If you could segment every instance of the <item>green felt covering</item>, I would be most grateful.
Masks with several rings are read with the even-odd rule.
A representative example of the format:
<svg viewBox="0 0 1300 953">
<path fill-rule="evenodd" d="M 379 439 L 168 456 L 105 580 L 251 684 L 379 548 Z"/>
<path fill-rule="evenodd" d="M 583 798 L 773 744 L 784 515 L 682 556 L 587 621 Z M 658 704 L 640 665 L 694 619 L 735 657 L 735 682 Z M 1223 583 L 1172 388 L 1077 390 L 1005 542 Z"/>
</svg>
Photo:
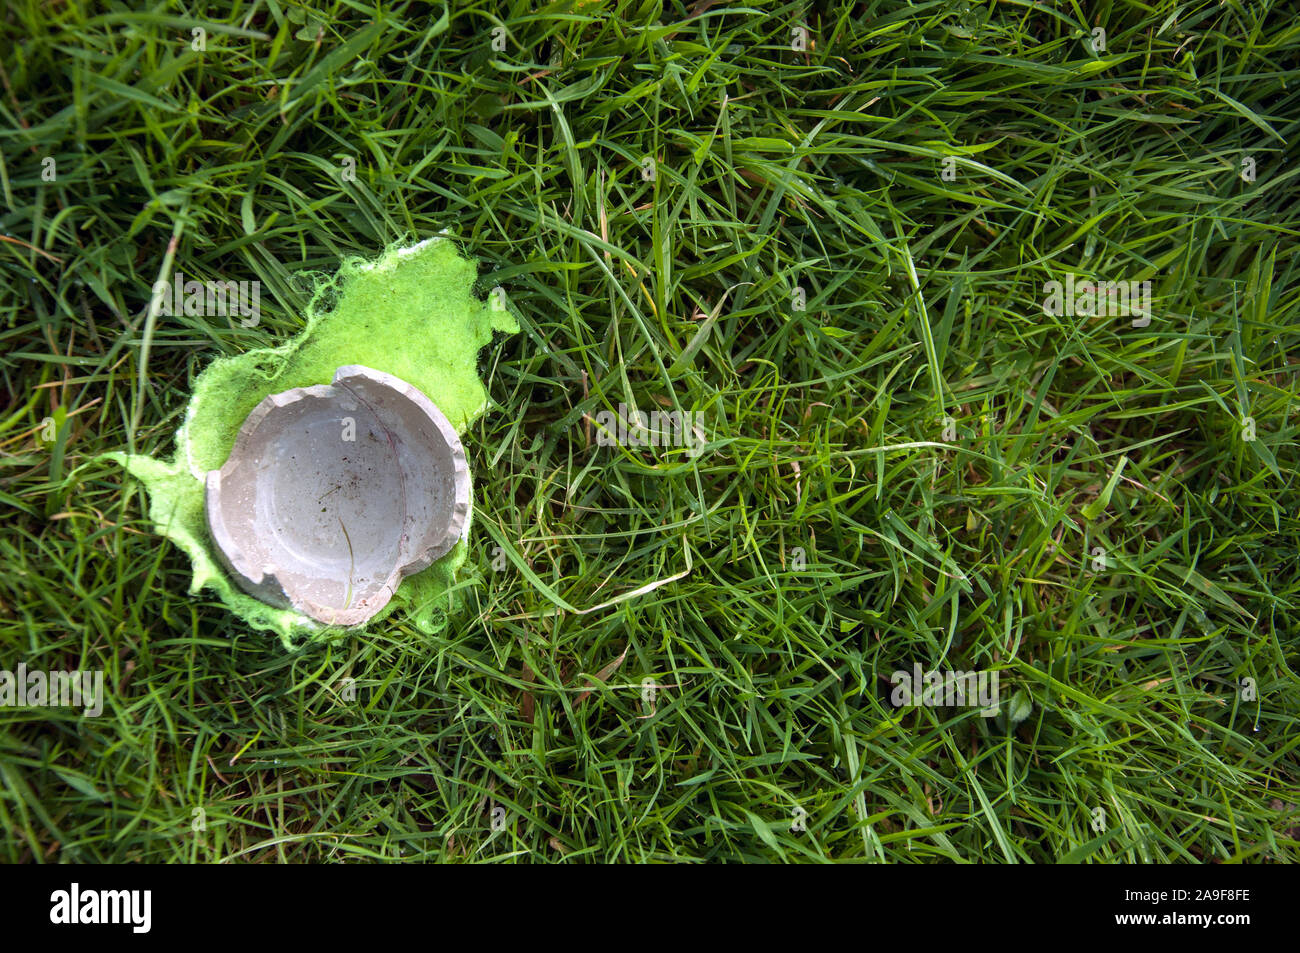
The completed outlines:
<svg viewBox="0 0 1300 953">
<path fill-rule="evenodd" d="M 271 607 L 237 589 L 217 560 L 206 525 L 203 474 L 224 465 L 246 415 L 266 396 L 293 388 L 330 383 L 337 366 L 358 364 L 396 375 L 423 390 L 461 434 L 486 407 L 486 392 L 476 372 L 477 353 L 491 342 L 493 332 L 517 333 L 519 326 L 508 308 L 491 296 L 486 303 L 473 294 L 477 268 L 447 238 L 434 238 L 413 246 L 392 248 L 376 260 L 347 259 L 333 277 L 318 278 L 303 330 L 279 346 L 216 360 L 200 374 L 170 461 L 143 455 L 109 454 L 145 485 L 149 500 L 149 515 L 157 530 L 186 552 L 193 563 L 192 593 L 208 586 L 235 613 L 256 629 L 276 632 L 287 647 L 330 635 L 326 628 L 298 612 Z M 427 569 L 404 580 L 388 605 L 367 626 L 400 613 L 428 634 L 438 631 L 446 622 L 444 595 L 467 552 L 464 536 L 454 549 Z"/>
</svg>

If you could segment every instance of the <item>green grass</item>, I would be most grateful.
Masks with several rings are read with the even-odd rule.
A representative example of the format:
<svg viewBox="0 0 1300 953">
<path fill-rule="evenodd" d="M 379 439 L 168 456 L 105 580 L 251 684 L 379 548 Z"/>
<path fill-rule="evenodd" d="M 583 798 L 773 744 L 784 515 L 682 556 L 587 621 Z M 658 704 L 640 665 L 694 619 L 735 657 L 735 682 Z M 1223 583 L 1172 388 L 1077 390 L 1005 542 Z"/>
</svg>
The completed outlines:
<svg viewBox="0 0 1300 953">
<path fill-rule="evenodd" d="M 1298 459 L 1300 24 L 1283 2 L 856 3 L 803 19 L 799 4 L 520 3 L 455 5 L 333 3 L 308 16 L 283 1 L 129 6 L 14 0 L 0 22 L 0 329 L 5 406 L 0 416 L 0 668 L 103 669 L 109 689 L 104 714 L 0 707 L 0 857 L 10 862 L 424 860 L 467 861 L 1292 861 L 1300 857 L 1300 493 Z M 292 654 L 188 588 L 188 562 L 149 529 L 139 488 L 97 454 L 120 449 L 167 454 L 194 376 L 213 357 L 278 342 L 299 327 L 307 286 L 293 275 L 445 229 L 482 262 L 482 288 L 505 287 L 526 329 L 482 354 L 494 406 L 466 436 L 478 518 L 450 629 L 436 641 L 400 625 Z M 185 316 L 146 321 L 151 284 L 178 268 L 193 278 L 262 281 L 262 323 Z M 998 671 L 1003 711 L 890 706 L 890 673 L 912 666 Z M 598 446 L 593 418 L 618 404 L 702 411 L 706 450 Z M 1152 322 L 1044 314 L 1044 284 L 1067 276 L 1152 281 Z M 1085 30 L 1106 28 L 1105 52 L 1090 50 Z M 206 26 L 206 51 L 191 49 L 191 27 Z M 810 48 L 790 49 L 802 21 Z"/>
</svg>

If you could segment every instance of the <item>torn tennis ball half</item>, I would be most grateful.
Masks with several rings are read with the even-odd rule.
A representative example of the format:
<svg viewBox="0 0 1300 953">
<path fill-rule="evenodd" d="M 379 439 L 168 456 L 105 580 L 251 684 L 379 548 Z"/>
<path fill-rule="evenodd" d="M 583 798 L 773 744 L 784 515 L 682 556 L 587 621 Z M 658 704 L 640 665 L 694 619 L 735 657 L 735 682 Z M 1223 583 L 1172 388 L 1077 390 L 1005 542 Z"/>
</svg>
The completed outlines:
<svg viewBox="0 0 1300 953">
<path fill-rule="evenodd" d="M 424 393 L 399 377 L 358 365 L 338 367 L 331 384 L 296 388 L 266 397 L 244 420 L 226 464 L 206 475 L 205 500 L 208 525 L 222 563 L 242 590 L 266 603 L 296 610 L 326 625 L 356 626 L 368 621 L 388 603 L 403 578 L 424 569 L 453 548 L 468 526 L 469 476 L 464 450 L 452 425 Z"/>
</svg>

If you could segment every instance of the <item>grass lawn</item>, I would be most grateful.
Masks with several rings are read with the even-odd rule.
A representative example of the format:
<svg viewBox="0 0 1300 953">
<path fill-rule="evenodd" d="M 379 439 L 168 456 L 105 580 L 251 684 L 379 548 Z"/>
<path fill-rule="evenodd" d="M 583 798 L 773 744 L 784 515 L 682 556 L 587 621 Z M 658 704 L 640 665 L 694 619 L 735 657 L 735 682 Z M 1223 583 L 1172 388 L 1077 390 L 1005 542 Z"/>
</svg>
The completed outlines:
<svg viewBox="0 0 1300 953">
<path fill-rule="evenodd" d="M 99 718 L 71 708 L 0 707 L 0 860 L 23 861 L 1252 862 L 1300 859 L 1300 387 L 1300 25 L 1290 4 L 1265 0 L 795 4 L 596 2 L 474 4 L 241 2 L 126 4 L 13 0 L 0 20 L 0 373 L 0 669 L 102 670 L 107 691 Z M 190 586 L 189 560 L 154 533 L 140 486 L 102 453 L 170 454 L 195 375 L 214 358 L 279 343 L 301 327 L 308 291 L 297 276 L 446 230 L 480 265 L 481 293 L 504 288 L 524 330 L 480 352 L 491 407 L 465 434 L 476 516 L 447 629 L 435 638 L 401 622 L 291 652 Z M 149 313 L 153 283 L 177 270 L 202 279 L 261 282 L 261 322 Z M 703 447 L 604 446 L 596 417 L 619 408 L 696 410 Z M 996 673 L 996 716 L 969 705 L 898 705 L 899 671 Z"/>
</svg>

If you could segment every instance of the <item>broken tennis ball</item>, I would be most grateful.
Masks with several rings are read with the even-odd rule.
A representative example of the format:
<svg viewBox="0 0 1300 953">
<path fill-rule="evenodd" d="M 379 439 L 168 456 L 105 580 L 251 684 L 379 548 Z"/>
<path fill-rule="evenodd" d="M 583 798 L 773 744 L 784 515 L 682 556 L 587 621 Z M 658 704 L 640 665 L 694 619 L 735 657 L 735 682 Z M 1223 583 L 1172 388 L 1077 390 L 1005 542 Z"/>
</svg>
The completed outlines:
<svg viewBox="0 0 1300 953">
<path fill-rule="evenodd" d="M 338 367 L 331 384 L 296 388 L 265 397 L 245 419 L 226 464 L 206 476 L 206 517 L 220 560 L 242 590 L 267 603 L 296 610 L 328 625 L 354 626 L 370 619 L 386 605 L 405 576 L 421 571 L 452 549 L 460 537 L 469 514 L 469 473 L 463 449 L 452 424 L 419 389 L 395 376 L 358 365 Z"/>
<path fill-rule="evenodd" d="M 470 495 L 462 531 L 449 550 L 419 571 L 414 535 L 403 550 L 378 520 L 370 526 L 370 512 L 334 510 L 332 543 L 318 551 L 307 529 L 295 527 L 284 502 L 285 529 L 272 546 L 248 550 L 249 564 L 233 560 L 214 537 L 208 518 L 207 475 L 226 466 L 251 414 L 268 398 L 301 389 L 337 386 L 336 372 L 358 365 L 391 376 L 424 394 L 461 436 L 490 405 L 478 371 L 481 351 L 499 335 L 519 332 L 514 310 L 503 293 L 484 300 L 475 293 L 478 267 L 443 234 L 411 245 L 393 245 L 375 259 L 346 257 L 335 274 L 312 273 L 313 290 L 297 334 L 272 334 L 269 321 L 249 331 L 267 345 L 216 358 L 197 375 L 171 454 L 113 453 L 104 456 L 125 466 L 147 493 L 151 527 L 182 549 L 193 565 L 190 593 L 210 592 L 246 626 L 278 634 L 286 650 L 333 639 L 362 627 L 408 625 L 428 636 L 447 628 L 459 586 L 455 575 L 466 560 L 473 502 Z M 341 592 L 287 577 L 293 566 L 305 569 L 303 558 L 324 560 Z M 335 414 L 335 439 L 350 449 L 341 417 L 354 417 L 356 445 L 367 439 L 367 411 Z M 307 505 L 331 489 L 302 483 L 301 516 L 328 517 L 329 496 L 308 515 Z M 252 582 L 264 579 L 268 556 L 279 572 L 269 600 L 249 590 Z M 344 613 L 386 596 L 385 603 L 363 622 L 347 626 Z M 336 626 L 311 612 L 304 600 L 335 612 Z M 238 328 L 227 316 L 211 317 L 217 328 Z M 220 506 L 229 527 L 238 507 Z M 246 542 L 233 532 L 228 535 L 241 555 Z M 220 497 L 231 488 L 223 474 Z M 269 532 L 270 520 L 252 529 Z M 244 579 L 231 563 L 248 570 Z M 393 519 L 394 503 L 382 519 Z M 392 578 L 395 568 L 410 574 Z M 381 577 L 397 590 L 390 594 Z"/>
</svg>

